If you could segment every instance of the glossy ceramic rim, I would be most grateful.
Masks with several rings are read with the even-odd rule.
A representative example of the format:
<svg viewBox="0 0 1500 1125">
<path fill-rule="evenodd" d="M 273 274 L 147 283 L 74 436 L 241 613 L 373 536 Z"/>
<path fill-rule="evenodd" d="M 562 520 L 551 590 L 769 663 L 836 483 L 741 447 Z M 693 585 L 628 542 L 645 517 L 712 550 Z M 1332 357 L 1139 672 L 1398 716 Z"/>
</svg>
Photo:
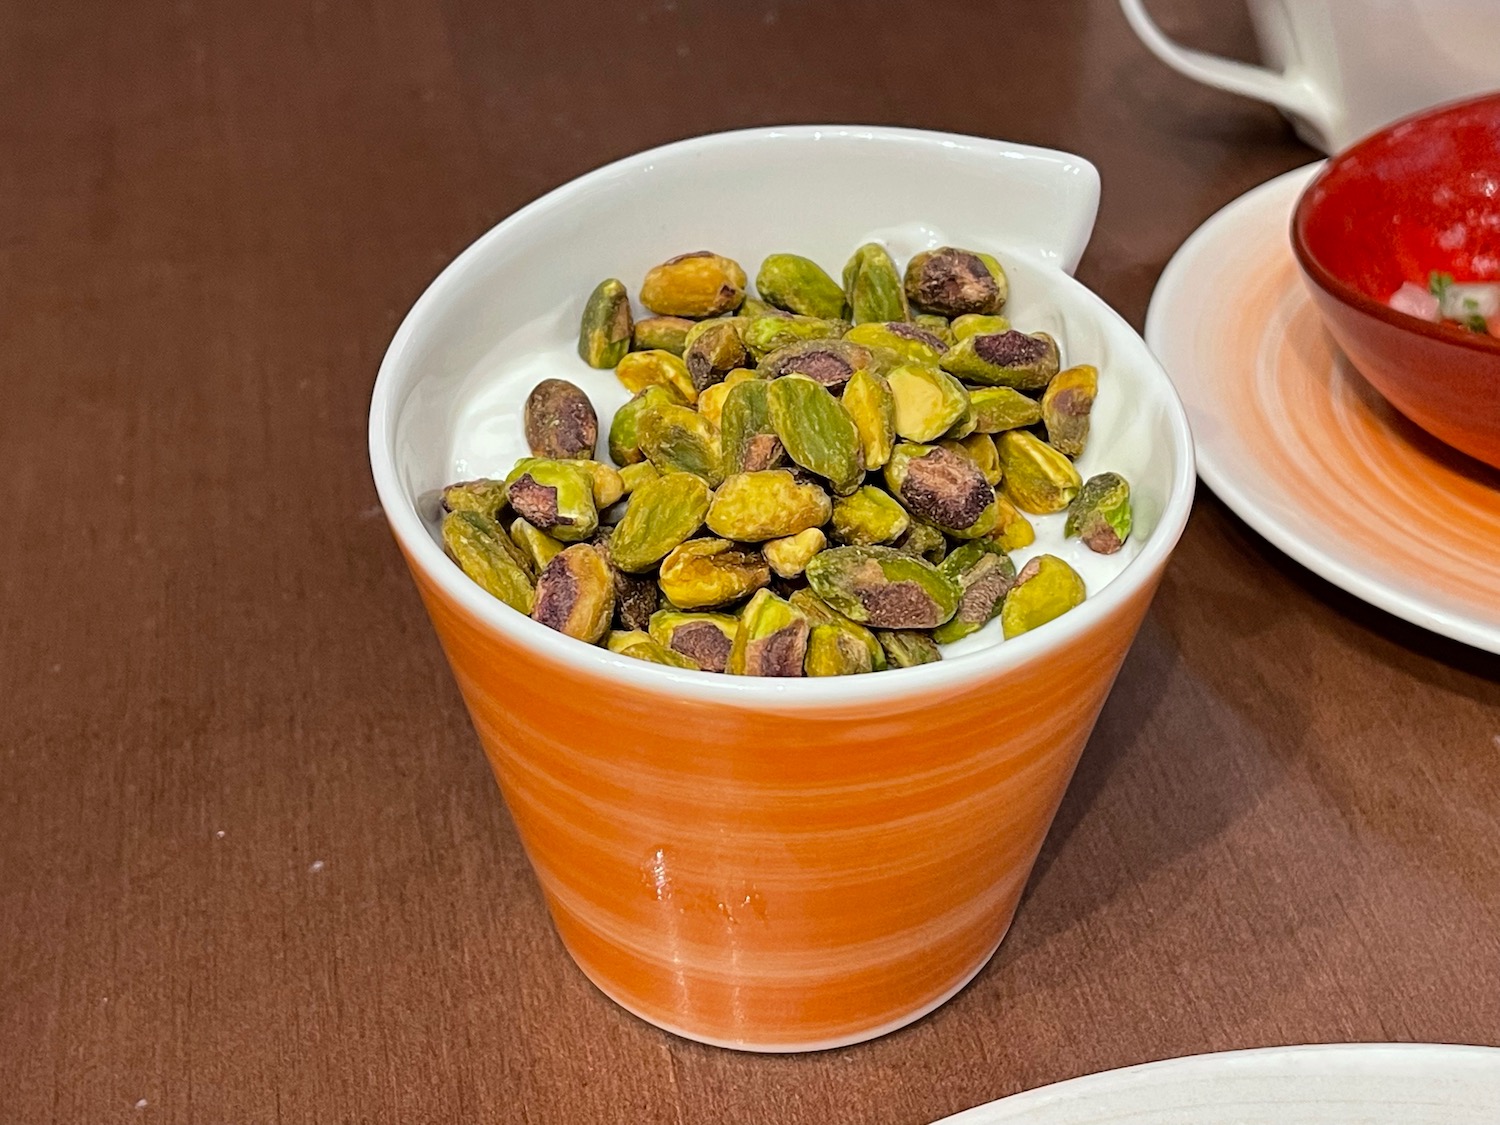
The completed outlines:
<svg viewBox="0 0 1500 1125">
<path fill-rule="evenodd" d="M 1306 244 L 1304 233 L 1313 211 L 1313 192 L 1323 183 L 1351 160 L 1356 160 L 1374 144 L 1387 140 L 1392 133 L 1415 124 L 1425 124 L 1482 104 L 1493 103 L 1500 107 L 1500 93 L 1491 93 L 1450 103 L 1410 115 L 1378 130 L 1323 163 L 1322 170 L 1305 186 L 1294 207 L 1290 227 L 1290 239 L 1293 252 L 1304 274 L 1329 296 L 1356 311 L 1373 317 L 1391 326 L 1432 340 L 1491 355 L 1500 355 L 1500 338 L 1468 331 L 1444 322 L 1434 323 L 1394 308 L 1367 295 L 1341 279 L 1319 260 Z"/>
<path fill-rule="evenodd" d="M 605 676 L 647 690 L 699 701 L 790 708 L 834 706 L 920 694 L 981 678 L 994 677 L 1078 640 L 1156 579 L 1186 526 L 1196 483 L 1194 448 L 1185 408 L 1161 365 L 1143 348 L 1142 371 L 1167 415 L 1174 441 L 1170 490 L 1149 541 L 1102 590 L 1047 627 L 953 660 L 866 676 L 774 679 L 691 672 L 629 658 L 567 638 L 511 610 L 467 579 L 447 558 L 404 495 L 394 461 L 394 394 L 418 325 L 463 284 L 470 265 L 536 217 L 619 177 L 644 171 L 664 157 L 782 141 L 815 142 L 825 137 L 914 146 L 961 147 L 988 153 L 999 163 L 1016 157 L 1049 160 L 1085 173 L 1097 187 L 1097 173 L 1086 160 L 1068 153 L 1008 142 L 921 130 L 855 125 L 806 125 L 738 130 L 683 140 L 626 157 L 566 183 L 510 215 L 462 251 L 423 292 L 399 326 L 383 358 L 372 394 L 369 422 L 369 452 L 377 492 L 393 533 L 410 561 L 462 609 L 490 629 L 582 674 Z M 1053 271 L 1052 284 L 1075 288 L 1107 330 L 1141 338 L 1105 301 L 1055 265 L 1033 258 L 1034 263 Z M 1095 217 L 1090 209 L 1074 228 L 1082 245 Z"/>
<path fill-rule="evenodd" d="M 1022 1092 L 942 1119 L 933 1125 L 1077 1125 L 1083 1122 L 1106 1125 L 1119 1113 L 1131 1114 L 1126 1120 L 1146 1120 L 1138 1115 L 1148 1111 L 1136 1104 L 1120 1105 L 1120 1099 L 1146 1089 L 1167 1089 L 1188 1081 L 1247 1080 L 1296 1084 L 1312 1067 L 1324 1066 L 1322 1073 L 1346 1071 L 1350 1089 L 1349 1100 L 1359 1107 L 1359 1084 L 1374 1065 L 1394 1055 L 1421 1068 L 1424 1059 L 1432 1059 L 1432 1079 L 1448 1082 L 1469 1074 L 1493 1073 L 1490 1068 L 1500 1069 L 1500 1048 L 1473 1045 L 1410 1043 L 1339 1043 L 1270 1047 L 1185 1056 L 1088 1075 Z M 1204 1125 L 1275 1125 L 1278 1103 L 1265 1103 L 1266 1115 L 1254 1123 L 1243 1116 L 1243 1104 L 1229 1103 L 1226 1113 L 1215 1115 L 1211 1107 L 1205 1107 Z M 1435 1105 L 1436 1114 L 1418 1125 L 1442 1120 L 1442 1106 Z"/>
<path fill-rule="evenodd" d="M 1250 527 L 1288 557 L 1362 601 L 1431 632 L 1492 652 L 1500 652 L 1500 630 L 1442 610 L 1360 571 L 1357 566 L 1331 554 L 1297 535 L 1279 520 L 1273 505 L 1263 503 L 1218 462 L 1212 441 L 1206 441 L 1198 451 L 1198 472 L 1216 495 Z M 1288 190 L 1289 182 L 1314 176 L 1324 162 L 1320 161 L 1290 171 L 1256 187 L 1226 205 L 1197 228 L 1172 257 L 1157 284 L 1147 312 L 1145 338 L 1157 355 L 1170 354 L 1169 338 L 1175 329 L 1173 310 L 1183 290 L 1195 288 L 1194 259 L 1226 231 L 1242 221 L 1240 215 L 1265 196 Z M 1285 230 L 1279 222 L 1268 234 Z"/>
</svg>

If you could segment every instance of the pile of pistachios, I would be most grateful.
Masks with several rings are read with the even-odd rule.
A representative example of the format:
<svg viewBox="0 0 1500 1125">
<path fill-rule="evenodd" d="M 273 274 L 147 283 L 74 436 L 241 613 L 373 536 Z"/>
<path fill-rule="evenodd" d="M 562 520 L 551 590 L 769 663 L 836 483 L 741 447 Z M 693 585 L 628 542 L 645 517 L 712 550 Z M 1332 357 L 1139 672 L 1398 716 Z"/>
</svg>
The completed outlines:
<svg viewBox="0 0 1500 1125">
<path fill-rule="evenodd" d="M 943 645 L 971 634 L 998 616 L 1006 639 L 1047 623 L 1084 601 L 1085 582 L 1066 561 L 1043 553 L 1017 570 L 1008 553 L 1035 541 L 1030 515 L 1065 513 L 1065 532 L 1101 554 L 1118 552 L 1131 531 L 1130 486 L 1115 472 L 1082 479 L 1072 463 L 1085 449 L 1099 372 L 1087 364 L 1062 369 L 1058 343 L 1046 333 L 1017 331 L 1002 314 L 1010 287 L 999 261 L 987 254 L 946 247 L 916 254 L 902 274 L 884 246 L 870 242 L 853 253 L 839 283 L 805 256 L 775 253 L 762 263 L 752 296 L 740 264 L 706 250 L 675 257 L 648 271 L 638 294 L 650 317 L 635 320 L 624 284 L 601 281 L 583 307 L 578 349 L 588 366 L 612 370 L 633 397 L 615 414 L 606 439 L 612 466 L 596 459 L 600 425 L 593 405 L 578 385 L 553 377 L 535 387 L 524 406 L 525 435 L 531 451 L 505 478 L 461 482 L 443 490 L 442 540 L 448 553 L 470 578 L 511 607 L 562 633 L 620 654 L 685 669 L 763 676 L 838 676 L 936 661 Z"/>
</svg>

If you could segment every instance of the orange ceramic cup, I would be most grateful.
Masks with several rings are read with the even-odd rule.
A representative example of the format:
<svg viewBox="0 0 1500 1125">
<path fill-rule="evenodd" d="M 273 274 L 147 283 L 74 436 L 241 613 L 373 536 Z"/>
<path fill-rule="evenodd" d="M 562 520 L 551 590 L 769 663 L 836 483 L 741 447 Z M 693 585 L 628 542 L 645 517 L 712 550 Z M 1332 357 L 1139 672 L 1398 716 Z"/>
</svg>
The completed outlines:
<svg viewBox="0 0 1500 1125">
<path fill-rule="evenodd" d="M 1038 849 L 1187 516 L 1193 485 L 1191 444 L 1182 410 L 1166 378 L 1130 327 L 1067 275 L 1086 242 L 1098 194 L 1093 169 L 1073 156 L 997 142 L 901 130 L 802 127 L 712 136 L 653 151 L 587 175 L 511 217 L 469 249 L 422 296 L 391 344 L 372 401 L 370 454 L 381 499 L 444 649 L 565 945 L 594 984 L 633 1013 L 680 1035 L 725 1046 L 776 1051 L 824 1048 L 868 1039 L 906 1024 L 940 1004 L 976 974 L 1003 938 Z M 519 449 L 505 445 L 527 383 L 558 373 L 605 400 L 611 373 L 559 365 L 584 297 L 601 276 L 636 279 L 669 254 L 708 245 L 748 264 L 777 249 L 809 252 L 833 266 L 873 233 L 899 245 L 969 244 L 1001 254 L 1011 278 L 1013 319 L 1061 336 L 1065 353 L 1101 365 L 1103 387 L 1082 471 L 1121 470 L 1135 487 L 1137 555 L 1082 606 L 1037 631 L 928 666 L 832 680 L 762 680 L 685 671 L 631 660 L 557 635 L 490 598 L 451 564 L 435 541 L 436 490 L 450 478 L 504 472 Z M 466 424 L 477 437 L 458 450 L 452 433 Z M 837 189 L 852 182 L 869 186 L 853 197 Z M 471 426 L 477 408 L 493 426 Z"/>
</svg>

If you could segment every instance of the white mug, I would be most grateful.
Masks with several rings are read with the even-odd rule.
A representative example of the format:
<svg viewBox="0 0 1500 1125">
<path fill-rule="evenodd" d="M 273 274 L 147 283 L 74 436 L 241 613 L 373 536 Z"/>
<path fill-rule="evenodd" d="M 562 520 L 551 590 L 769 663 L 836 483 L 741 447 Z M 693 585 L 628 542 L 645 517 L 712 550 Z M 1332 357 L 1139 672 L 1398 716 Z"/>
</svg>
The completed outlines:
<svg viewBox="0 0 1500 1125">
<path fill-rule="evenodd" d="M 1324 152 L 1336 151 L 1393 120 L 1429 106 L 1500 87 L 1500 0 L 1247 0 L 1266 67 L 1245 64 L 1182 47 L 1166 37 L 1146 12 L 1142 0 L 1120 0 L 1123 11 L 1137 35 L 1156 56 L 1178 71 L 1203 83 L 1275 104 L 1290 118 L 1299 136 Z"/>
</svg>

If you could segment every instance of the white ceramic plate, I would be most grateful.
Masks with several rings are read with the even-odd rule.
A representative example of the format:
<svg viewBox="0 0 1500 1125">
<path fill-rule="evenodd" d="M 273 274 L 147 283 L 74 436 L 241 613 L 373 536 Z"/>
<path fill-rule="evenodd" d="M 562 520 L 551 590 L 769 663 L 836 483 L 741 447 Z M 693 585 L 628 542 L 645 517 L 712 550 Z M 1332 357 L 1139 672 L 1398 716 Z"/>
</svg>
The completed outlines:
<svg viewBox="0 0 1500 1125">
<path fill-rule="evenodd" d="M 1500 473 L 1446 447 L 1403 418 L 1348 365 L 1323 327 L 1292 256 L 1288 230 L 1294 204 L 1318 164 L 1273 179 L 1225 207 L 1189 238 L 1164 271 L 1150 305 L 1145 337 L 1178 388 L 1194 428 L 1200 477 L 1249 525 L 1288 555 L 1349 593 L 1417 625 L 1492 652 L 1500 648 Z"/>
<path fill-rule="evenodd" d="M 1193 1056 L 1092 1075 L 1015 1095 L 944 1119 L 939 1125 L 1495 1125 L 1500 1122 L 1500 1048 L 1407 1044 L 1342 1044 L 1325 1046 L 1287 1047 Z"/>
</svg>

